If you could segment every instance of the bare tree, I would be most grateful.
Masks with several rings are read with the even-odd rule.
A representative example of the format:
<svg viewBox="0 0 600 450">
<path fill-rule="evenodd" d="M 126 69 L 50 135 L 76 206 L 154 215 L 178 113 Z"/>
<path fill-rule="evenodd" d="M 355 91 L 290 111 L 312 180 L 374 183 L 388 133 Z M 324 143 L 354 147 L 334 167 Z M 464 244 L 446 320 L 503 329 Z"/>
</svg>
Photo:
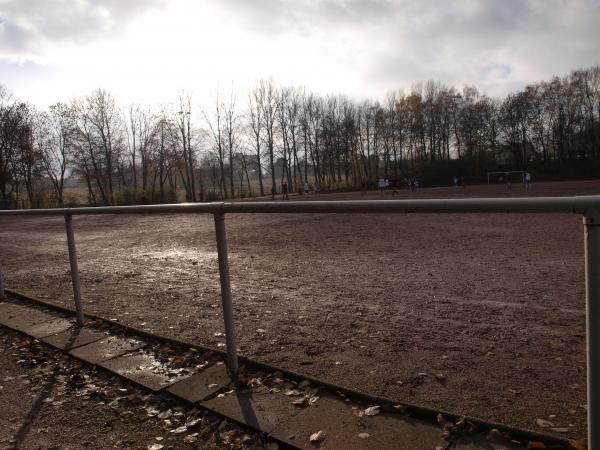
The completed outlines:
<svg viewBox="0 0 600 450">
<path fill-rule="evenodd" d="M 214 120 L 210 119 L 206 112 L 203 113 L 212 141 L 213 148 L 217 155 L 220 172 L 219 185 L 222 198 L 228 198 L 227 186 L 225 174 L 225 157 L 226 145 L 225 138 L 226 130 L 225 132 L 226 113 L 218 95 L 217 96 L 215 107 Z M 231 178 L 232 186 L 231 186 L 233 190 L 233 178 Z"/>
<path fill-rule="evenodd" d="M 196 202 L 195 171 L 195 156 L 192 149 L 191 108 L 192 101 L 191 94 L 182 93 L 179 98 L 179 110 L 177 114 L 177 120 L 181 142 L 183 160 L 185 168 L 185 175 L 183 180 L 186 191 L 186 200 Z M 201 179 L 200 186 L 202 186 Z"/>
<path fill-rule="evenodd" d="M 256 168 L 259 181 L 260 194 L 264 197 L 263 175 L 262 171 L 261 154 L 262 148 L 261 143 L 262 139 L 263 123 L 262 116 L 264 97 L 264 92 L 263 85 L 259 83 L 250 93 L 248 97 L 249 103 L 248 116 L 253 139 L 255 155 L 256 155 Z"/>
<path fill-rule="evenodd" d="M 267 81 L 261 80 L 259 86 L 262 92 L 262 114 L 264 125 L 264 140 L 266 144 L 269 158 L 269 163 L 272 186 L 272 191 L 276 191 L 275 166 L 275 135 L 277 122 L 278 104 L 277 93 L 276 88 L 272 80 Z"/>
<path fill-rule="evenodd" d="M 64 207 L 64 187 L 66 171 L 72 154 L 71 149 L 71 143 L 75 125 L 74 112 L 68 105 L 61 103 L 57 103 L 49 107 L 49 113 L 41 113 L 37 115 L 34 136 L 39 153 L 41 157 L 41 161 L 45 174 L 50 180 L 55 192 L 59 207 Z"/>
</svg>

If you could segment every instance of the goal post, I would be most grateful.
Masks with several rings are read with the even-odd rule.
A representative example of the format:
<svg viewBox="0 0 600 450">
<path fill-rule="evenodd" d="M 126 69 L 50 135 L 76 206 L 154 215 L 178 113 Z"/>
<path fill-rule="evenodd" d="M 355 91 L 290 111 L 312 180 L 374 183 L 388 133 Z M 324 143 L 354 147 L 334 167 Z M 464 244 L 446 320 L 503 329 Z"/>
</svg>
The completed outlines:
<svg viewBox="0 0 600 450">
<path fill-rule="evenodd" d="M 492 172 L 487 172 L 487 185 L 495 183 L 504 184 L 520 181 L 521 183 L 525 184 L 525 171 L 496 171 Z"/>
</svg>

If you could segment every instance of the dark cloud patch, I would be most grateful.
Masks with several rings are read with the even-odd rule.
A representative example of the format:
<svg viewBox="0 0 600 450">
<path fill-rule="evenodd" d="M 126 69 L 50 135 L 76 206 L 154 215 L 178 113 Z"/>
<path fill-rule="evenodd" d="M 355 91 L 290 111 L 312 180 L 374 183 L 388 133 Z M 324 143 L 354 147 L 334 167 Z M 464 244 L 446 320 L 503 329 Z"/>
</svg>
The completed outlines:
<svg viewBox="0 0 600 450">
<path fill-rule="evenodd" d="M 109 34 L 116 33 L 127 25 L 132 19 L 151 8 L 161 5 L 165 0 L 0 0 L 0 55 L 19 57 L 40 54 L 48 44 L 66 42 L 84 43 Z"/>
</svg>

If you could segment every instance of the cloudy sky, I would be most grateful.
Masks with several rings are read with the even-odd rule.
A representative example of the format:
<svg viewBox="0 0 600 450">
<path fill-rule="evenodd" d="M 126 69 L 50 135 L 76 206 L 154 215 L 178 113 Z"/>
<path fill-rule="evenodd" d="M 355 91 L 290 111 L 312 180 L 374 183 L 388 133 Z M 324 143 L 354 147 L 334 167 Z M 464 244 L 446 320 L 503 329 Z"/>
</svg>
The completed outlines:
<svg viewBox="0 0 600 450">
<path fill-rule="evenodd" d="M 270 78 L 283 85 L 301 85 L 320 93 L 342 93 L 357 98 L 382 98 L 389 89 L 409 89 L 416 82 L 432 79 L 454 86 L 474 85 L 491 96 L 502 96 L 529 83 L 600 63 L 600 0 L 311 0 L 0 0 L 0 80 L 17 96 L 42 106 L 85 94 L 99 86 L 111 90 L 121 102 L 157 103 L 173 101 L 182 89 L 192 90 L 196 98 L 207 98 L 218 90 L 225 92 L 233 87 L 243 93 L 260 78 Z"/>
</svg>

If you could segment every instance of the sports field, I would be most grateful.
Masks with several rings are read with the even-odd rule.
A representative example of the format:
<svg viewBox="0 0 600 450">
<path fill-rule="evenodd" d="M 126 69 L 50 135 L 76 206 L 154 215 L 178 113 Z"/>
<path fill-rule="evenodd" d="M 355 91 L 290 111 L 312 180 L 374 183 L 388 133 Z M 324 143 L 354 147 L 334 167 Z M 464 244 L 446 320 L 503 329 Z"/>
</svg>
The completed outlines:
<svg viewBox="0 0 600 450">
<path fill-rule="evenodd" d="M 548 419 L 555 428 L 567 428 L 569 438 L 585 437 L 585 344 L 583 226 L 579 215 L 509 214 L 337 215 L 333 214 L 277 215 L 227 215 L 232 283 L 240 353 L 265 362 L 374 394 L 541 431 L 536 419 Z M 204 215 L 120 216 L 74 217 L 85 309 L 142 329 L 214 346 L 224 346 L 213 218 Z M 63 218 L 4 218 L 0 220 L 0 250 L 6 286 L 59 304 L 73 306 Z M 431 188 L 402 192 L 309 195 L 289 200 L 378 199 L 581 195 L 600 194 L 600 181 L 535 184 L 529 193 L 520 185 Z"/>
</svg>

